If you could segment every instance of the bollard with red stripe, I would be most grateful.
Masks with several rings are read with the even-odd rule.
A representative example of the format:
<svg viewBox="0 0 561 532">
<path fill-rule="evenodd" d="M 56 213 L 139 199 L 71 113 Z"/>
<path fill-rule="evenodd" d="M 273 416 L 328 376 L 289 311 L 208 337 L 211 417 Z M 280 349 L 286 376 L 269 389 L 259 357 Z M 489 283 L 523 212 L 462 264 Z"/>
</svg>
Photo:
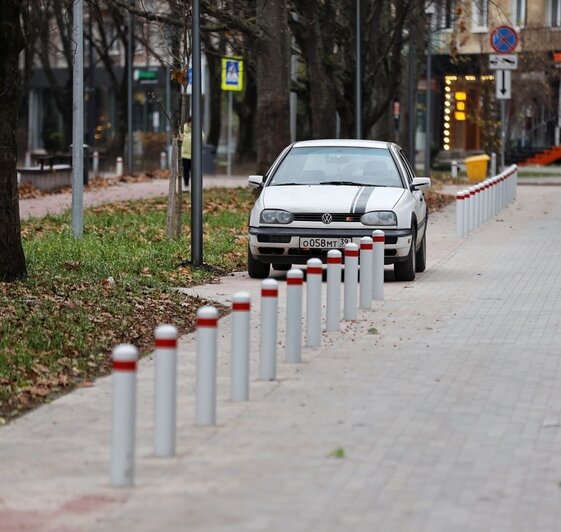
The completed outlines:
<svg viewBox="0 0 561 532">
<path fill-rule="evenodd" d="M 466 237 L 469 233 L 469 204 L 470 194 L 468 189 L 463 190 L 464 201 L 464 205 L 463 228 L 463 236 Z"/>
<path fill-rule="evenodd" d="M 278 282 L 271 277 L 262 281 L 261 286 L 261 335 L 260 358 L 260 380 L 271 381 L 276 379 L 277 335 L 278 293 Z"/>
<path fill-rule="evenodd" d="M 323 268 L 321 260 L 317 258 L 312 258 L 307 261 L 306 279 L 307 289 L 307 310 L 306 314 L 307 324 L 307 346 L 312 347 L 317 347 L 321 345 L 321 296 Z"/>
<path fill-rule="evenodd" d="M 174 325 L 159 325 L 155 331 L 155 350 L 154 354 L 155 364 L 155 420 L 154 447 L 155 457 L 170 457 L 175 455 L 176 443 L 176 399 L 177 377 L 177 344 L 178 332 Z"/>
<path fill-rule="evenodd" d="M 373 264 L 372 268 L 373 272 L 372 293 L 373 300 L 384 300 L 384 275 L 385 253 L 385 233 L 381 230 L 376 230 L 372 232 L 373 246 Z"/>
<path fill-rule="evenodd" d="M 138 351 L 132 344 L 121 344 L 114 348 L 112 354 L 112 380 L 113 394 L 112 417 L 111 486 L 120 487 L 131 486 L 134 482 L 135 433 L 136 423 L 136 392 Z"/>
<path fill-rule="evenodd" d="M 287 298 L 286 321 L 286 340 L 285 361 L 295 363 L 301 362 L 302 338 L 302 310 L 303 272 L 299 269 L 295 268 L 287 271 Z"/>
<path fill-rule="evenodd" d="M 468 232 L 470 233 L 474 231 L 475 227 L 475 194 L 476 194 L 474 186 L 468 188 L 469 195 L 468 204 L 468 210 L 469 214 L 468 221 L 469 219 L 468 226 Z"/>
<path fill-rule="evenodd" d="M 344 253 L 345 259 L 344 282 L 344 307 L 343 316 L 345 320 L 357 320 L 357 312 L 358 270 L 359 249 L 357 244 L 351 243 L 346 244 Z"/>
<path fill-rule="evenodd" d="M 340 329 L 341 303 L 341 282 L 342 260 L 342 253 L 338 250 L 330 250 L 327 255 L 327 296 L 326 319 L 326 327 L 327 331 L 336 331 Z"/>
<path fill-rule="evenodd" d="M 462 238 L 465 236 L 464 229 L 464 210 L 466 201 L 465 200 L 464 191 L 459 191 L 456 195 L 456 233 L 458 237 Z"/>
<path fill-rule="evenodd" d="M 250 328 L 250 313 L 251 307 L 250 298 L 250 294 L 246 292 L 237 292 L 232 299 L 232 319 L 231 348 L 231 401 L 245 401 L 249 400 L 249 350 Z"/>
<path fill-rule="evenodd" d="M 362 309 L 370 309 L 372 305 L 373 268 L 373 240 L 370 236 L 361 237 L 360 246 L 360 260 L 359 283 L 359 307 Z"/>
<path fill-rule="evenodd" d="M 197 310 L 197 353 L 196 386 L 196 409 L 195 424 L 199 426 L 215 425 L 216 421 L 216 404 L 217 338 L 218 319 L 219 315 L 217 309 L 211 306 L 203 306 Z"/>
</svg>

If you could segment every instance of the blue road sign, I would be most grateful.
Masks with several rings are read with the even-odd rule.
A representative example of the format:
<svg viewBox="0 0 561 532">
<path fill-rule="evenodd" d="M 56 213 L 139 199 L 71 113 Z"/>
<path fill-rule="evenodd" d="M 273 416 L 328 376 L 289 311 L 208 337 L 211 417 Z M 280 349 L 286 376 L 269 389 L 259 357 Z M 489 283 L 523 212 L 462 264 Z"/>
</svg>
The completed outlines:
<svg viewBox="0 0 561 532">
<path fill-rule="evenodd" d="M 494 29 L 490 36 L 490 45 L 497 53 L 506 54 L 512 53 L 516 48 L 518 41 L 518 37 L 516 31 L 510 26 L 503 25 Z"/>
</svg>

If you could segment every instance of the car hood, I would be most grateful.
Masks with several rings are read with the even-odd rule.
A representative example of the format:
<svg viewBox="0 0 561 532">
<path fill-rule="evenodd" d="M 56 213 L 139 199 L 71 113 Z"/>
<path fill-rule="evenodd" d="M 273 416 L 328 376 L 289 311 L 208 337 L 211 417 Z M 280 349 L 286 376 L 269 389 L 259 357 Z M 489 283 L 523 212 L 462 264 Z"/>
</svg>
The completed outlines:
<svg viewBox="0 0 561 532">
<path fill-rule="evenodd" d="M 406 190 L 401 188 L 336 185 L 302 185 L 298 186 L 270 186 L 263 189 L 261 196 L 263 207 L 269 209 L 281 209 L 293 212 L 322 213 L 326 212 L 335 213 L 362 213 L 374 210 L 391 210 L 399 200 Z"/>
</svg>

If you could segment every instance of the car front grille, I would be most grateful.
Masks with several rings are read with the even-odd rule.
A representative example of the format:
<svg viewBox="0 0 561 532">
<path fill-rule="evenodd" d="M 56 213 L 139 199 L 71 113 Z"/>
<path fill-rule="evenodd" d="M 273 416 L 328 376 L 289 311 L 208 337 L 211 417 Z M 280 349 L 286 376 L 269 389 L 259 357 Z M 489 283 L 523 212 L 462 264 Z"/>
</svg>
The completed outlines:
<svg viewBox="0 0 561 532">
<path fill-rule="evenodd" d="M 331 213 L 332 218 L 332 222 L 360 222 L 362 214 L 348 213 Z M 294 220 L 297 221 L 318 222 L 322 222 L 322 217 L 324 213 L 294 213 Z"/>
</svg>

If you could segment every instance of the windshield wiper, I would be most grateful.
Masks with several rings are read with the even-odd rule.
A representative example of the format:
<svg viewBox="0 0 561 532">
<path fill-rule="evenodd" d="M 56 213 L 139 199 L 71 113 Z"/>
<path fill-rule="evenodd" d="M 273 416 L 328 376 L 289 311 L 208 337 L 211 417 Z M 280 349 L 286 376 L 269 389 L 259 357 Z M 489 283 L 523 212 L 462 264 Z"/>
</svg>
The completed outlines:
<svg viewBox="0 0 561 532">
<path fill-rule="evenodd" d="M 379 185 L 349 181 L 344 181 L 338 180 L 340 181 L 323 181 L 318 184 L 325 185 L 333 185 L 354 186 L 365 186 L 380 187 L 384 187 L 384 185 Z"/>
<path fill-rule="evenodd" d="M 281 182 L 283 183 L 271 183 L 270 187 L 271 186 L 300 186 L 309 185 L 312 183 L 303 183 L 291 182 L 287 183 Z"/>
</svg>

